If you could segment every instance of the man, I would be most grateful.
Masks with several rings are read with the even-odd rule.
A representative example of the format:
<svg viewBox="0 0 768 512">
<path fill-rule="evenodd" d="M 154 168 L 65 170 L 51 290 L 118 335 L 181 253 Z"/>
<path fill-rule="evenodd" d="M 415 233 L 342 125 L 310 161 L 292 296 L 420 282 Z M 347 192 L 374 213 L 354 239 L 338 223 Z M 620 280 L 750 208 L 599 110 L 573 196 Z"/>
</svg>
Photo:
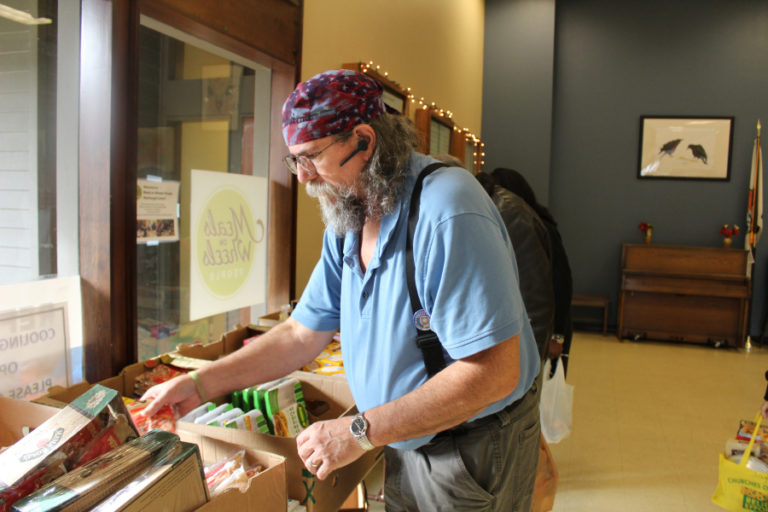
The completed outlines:
<svg viewBox="0 0 768 512">
<path fill-rule="evenodd" d="M 416 329 L 406 281 L 406 236 L 411 193 L 420 170 L 436 160 L 413 152 L 418 138 L 409 120 L 385 113 L 381 87 L 369 77 L 348 70 L 324 72 L 297 86 L 283 107 L 283 134 L 290 153 L 285 162 L 312 196 L 319 198 L 327 228 L 321 257 L 292 316 L 246 347 L 199 370 L 197 380 L 185 375 L 148 391 L 144 398 L 154 398 L 149 414 L 165 403 L 177 403 L 182 414 L 199 403 L 203 395 L 216 396 L 284 375 L 313 359 L 340 329 L 346 376 L 361 415 L 314 423 L 297 437 L 298 452 L 307 469 L 322 479 L 376 446 L 388 446 L 385 497 L 388 510 L 466 510 L 525 511 L 529 508 L 537 464 L 540 429 L 535 378 L 539 371 L 538 353 L 520 295 L 513 251 L 497 210 L 469 172 L 453 168 L 438 169 L 423 181 L 420 212 L 413 237 L 416 290 L 432 330 L 439 336 L 447 366 L 429 379 L 420 349 L 415 345 Z"/>
</svg>

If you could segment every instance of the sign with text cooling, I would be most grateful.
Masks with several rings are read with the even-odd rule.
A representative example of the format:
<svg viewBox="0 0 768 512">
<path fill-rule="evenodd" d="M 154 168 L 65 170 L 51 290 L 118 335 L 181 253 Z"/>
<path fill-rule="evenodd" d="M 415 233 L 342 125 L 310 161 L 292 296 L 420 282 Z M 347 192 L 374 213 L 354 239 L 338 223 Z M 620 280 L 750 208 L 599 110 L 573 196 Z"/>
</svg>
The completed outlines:
<svg viewBox="0 0 768 512">
<path fill-rule="evenodd" d="M 0 396 L 29 400 L 45 394 L 53 385 L 68 386 L 68 352 L 67 307 L 65 303 L 34 307 L 0 314 Z"/>
<path fill-rule="evenodd" d="M 267 178 L 219 172 L 192 170 L 190 244 L 190 320 L 197 319 L 264 302 L 266 293 L 267 230 Z"/>
</svg>

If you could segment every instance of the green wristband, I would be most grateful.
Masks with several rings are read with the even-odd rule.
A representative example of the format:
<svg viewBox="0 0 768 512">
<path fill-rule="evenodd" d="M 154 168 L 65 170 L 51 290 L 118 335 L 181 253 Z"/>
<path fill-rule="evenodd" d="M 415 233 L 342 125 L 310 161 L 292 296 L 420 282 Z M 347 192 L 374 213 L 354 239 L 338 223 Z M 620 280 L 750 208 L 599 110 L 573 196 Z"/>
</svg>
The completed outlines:
<svg viewBox="0 0 768 512">
<path fill-rule="evenodd" d="M 201 400 L 204 403 L 208 401 L 208 397 L 203 388 L 198 375 L 196 371 L 192 371 L 187 374 L 192 378 L 194 383 Z"/>
</svg>

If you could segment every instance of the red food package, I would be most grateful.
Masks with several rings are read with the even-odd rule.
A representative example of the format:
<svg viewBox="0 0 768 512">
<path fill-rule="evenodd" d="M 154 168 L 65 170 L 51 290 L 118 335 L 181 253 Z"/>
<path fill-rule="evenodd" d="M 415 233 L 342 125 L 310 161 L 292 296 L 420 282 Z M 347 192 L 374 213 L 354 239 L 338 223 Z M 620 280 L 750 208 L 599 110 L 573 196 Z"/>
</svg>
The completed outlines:
<svg viewBox="0 0 768 512">
<path fill-rule="evenodd" d="M 13 503 L 26 496 L 57 478 L 67 472 L 65 465 L 66 456 L 62 453 L 55 455 L 52 461 L 34 471 L 23 480 L 11 487 L 0 490 L 0 512 L 7 512 L 11 510 Z"/>
<path fill-rule="evenodd" d="M 92 440 L 86 448 L 72 469 L 76 468 L 121 445 L 135 436 L 135 433 L 128 423 L 128 421 L 123 414 L 117 416 L 116 421 L 100 433 L 99 436 Z"/>
<path fill-rule="evenodd" d="M 151 417 L 147 417 L 143 414 L 143 410 L 147 407 L 148 402 L 123 397 L 123 400 L 140 435 L 143 435 L 153 429 L 158 429 L 173 433 L 176 433 L 176 423 L 178 419 L 178 415 L 175 408 L 165 404 L 156 414 Z"/>
</svg>

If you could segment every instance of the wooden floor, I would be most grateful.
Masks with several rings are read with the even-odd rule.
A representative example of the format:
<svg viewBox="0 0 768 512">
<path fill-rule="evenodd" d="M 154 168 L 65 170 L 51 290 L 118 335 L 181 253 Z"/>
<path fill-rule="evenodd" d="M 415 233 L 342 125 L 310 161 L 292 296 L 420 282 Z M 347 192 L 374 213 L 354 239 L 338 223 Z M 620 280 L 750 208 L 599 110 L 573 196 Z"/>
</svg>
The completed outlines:
<svg viewBox="0 0 768 512">
<path fill-rule="evenodd" d="M 734 436 L 740 419 L 752 419 L 761 404 L 765 386 L 764 374 L 768 367 L 768 349 L 754 348 L 750 351 L 644 341 L 639 342 L 619 341 L 613 336 L 578 332 L 572 346 L 568 382 L 574 386 L 574 431 L 570 437 L 551 448 L 560 476 L 553 512 L 702 512 L 722 510 L 709 500 L 716 486 L 718 458 L 728 438 Z M 374 470 L 367 480 L 369 494 L 380 488 L 381 473 Z M 383 504 L 370 501 L 370 510 L 384 510 Z"/>
</svg>

